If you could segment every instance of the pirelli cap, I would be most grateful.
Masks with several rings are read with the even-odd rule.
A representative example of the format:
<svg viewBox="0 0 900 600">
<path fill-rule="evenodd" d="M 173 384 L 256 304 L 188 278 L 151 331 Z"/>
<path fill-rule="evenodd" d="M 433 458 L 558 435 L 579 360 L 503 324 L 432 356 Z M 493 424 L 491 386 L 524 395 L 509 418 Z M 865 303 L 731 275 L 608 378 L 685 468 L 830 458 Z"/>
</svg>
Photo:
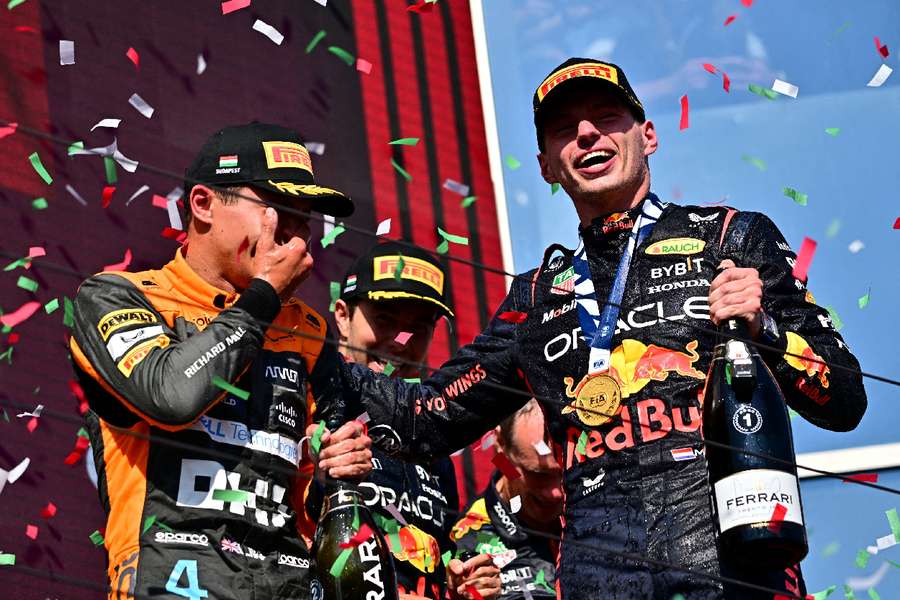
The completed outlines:
<svg viewBox="0 0 900 600">
<path fill-rule="evenodd" d="M 348 271 L 342 283 L 340 298 L 344 300 L 365 300 L 376 301 L 402 299 L 410 299 L 419 300 L 433 304 L 446 316 L 453 317 L 455 313 L 448 307 L 449 301 L 446 292 L 446 275 L 443 267 L 430 253 L 418 247 L 394 242 L 378 243 L 366 253 L 358 258 Z M 395 275 L 400 270 L 400 276 Z"/>
<path fill-rule="evenodd" d="M 619 66 L 594 59 L 573 57 L 567 60 L 555 68 L 541 83 L 536 90 L 533 99 L 534 119 L 539 146 L 543 152 L 543 131 L 544 113 L 542 109 L 546 106 L 546 100 L 558 89 L 572 81 L 596 81 L 617 91 L 632 110 L 636 118 L 642 122 L 646 119 L 644 108 L 629 83 L 624 72 Z"/>
<path fill-rule="evenodd" d="M 315 179 L 310 155 L 297 132 L 291 129 L 276 125 L 253 122 L 248 124 L 226 127 L 216 132 L 207 140 L 186 172 L 186 190 L 190 190 L 197 181 L 206 184 L 224 186 L 246 185 L 271 191 L 289 198 L 305 198 L 313 201 L 312 210 L 337 217 L 347 217 L 353 213 L 354 206 L 350 198 L 336 190 L 318 185 Z"/>
</svg>

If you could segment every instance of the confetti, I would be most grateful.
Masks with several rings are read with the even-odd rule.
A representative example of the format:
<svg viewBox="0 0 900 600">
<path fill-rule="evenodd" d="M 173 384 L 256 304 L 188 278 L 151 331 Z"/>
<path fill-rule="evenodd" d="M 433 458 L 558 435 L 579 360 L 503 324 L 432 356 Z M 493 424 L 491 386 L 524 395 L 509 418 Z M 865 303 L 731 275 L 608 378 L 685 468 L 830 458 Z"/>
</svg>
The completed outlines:
<svg viewBox="0 0 900 600">
<path fill-rule="evenodd" d="M 247 7 L 251 5 L 251 0 L 227 0 L 221 4 L 222 15 L 226 15 L 230 13 Z"/>
<path fill-rule="evenodd" d="M 389 218 L 382 221 L 378 224 L 376 232 L 376 236 L 389 235 L 391 228 L 391 219 Z"/>
<path fill-rule="evenodd" d="M 348 548 L 341 551 L 341 552 L 335 560 L 329 570 L 330 575 L 336 578 L 340 576 L 349 557 L 352 551 L 352 550 Z"/>
<path fill-rule="evenodd" d="M 521 166 L 521 162 L 512 155 L 507 155 L 504 160 L 505 163 L 510 170 L 518 170 Z"/>
<path fill-rule="evenodd" d="M 683 95 L 680 99 L 681 110 L 680 119 L 679 129 L 682 130 L 689 128 L 689 103 L 687 95 Z"/>
<path fill-rule="evenodd" d="M 396 506 L 392 504 L 388 504 L 385 509 L 400 523 L 404 526 L 409 525 L 405 519 L 400 511 Z"/>
<path fill-rule="evenodd" d="M 425 0 L 420 0 L 415 4 L 407 7 L 407 11 L 412 12 L 419 14 L 430 12 L 433 8 L 432 3 Z"/>
<path fill-rule="evenodd" d="M 53 180 L 42 163 L 40 157 L 37 152 L 34 152 L 28 157 L 34 169 L 47 185 L 52 184 Z"/>
<path fill-rule="evenodd" d="M 27 277 L 23 276 L 19 276 L 17 283 L 17 287 L 21 288 L 33 293 L 37 291 L 38 287 L 39 287 L 37 282 Z"/>
<path fill-rule="evenodd" d="M 328 6 L 327 5 L 327 0 L 314 0 L 316 3 L 324 7 Z"/>
<path fill-rule="evenodd" d="M 390 145 L 395 145 L 414 146 L 418 143 L 420 138 L 410 137 L 408 138 L 401 138 L 393 140 L 388 143 Z"/>
<path fill-rule="evenodd" d="M 505 454 L 498 453 L 490 460 L 500 472 L 509 480 L 515 480 L 521 477 L 521 473 L 519 471 L 508 458 Z"/>
<path fill-rule="evenodd" d="M 894 223 L 892 228 L 896 230 L 900 229 L 900 217 L 898 217 Z"/>
<path fill-rule="evenodd" d="M 878 481 L 878 473 L 863 473 L 859 474 L 849 475 L 845 478 L 844 483 L 849 483 L 846 479 L 853 480 L 853 481 L 870 482 L 874 483 Z"/>
<path fill-rule="evenodd" d="M 894 536 L 896 540 L 900 540 L 900 517 L 898 517 L 898 513 L 896 508 L 893 508 L 886 511 L 885 512 L 890 525 L 891 531 Z"/>
<path fill-rule="evenodd" d="M 838 219 L 833 219 L 826 231 L 826 237 L 830 239 L 836 236 L 839 231 L 841 227 L 841 221 Z"/>
<path fill-rule="evenodd" d="M 797 204 L 801 206 L 806 206 L 808 202 L 808 196 L 792 188 L 788 187 L 784 187 L 783 190 L 784 195 L 790 198 Z"/>
<path fill-rule="evenodd" d="M 337 237 L 344 233 L 346 229 L 343 224 L 339 224 L 334 226 L 332 230 L 322 237 L 321 242 L 322 247 L 325 248 L 334 243 Z"/>
<path fill-rule="evenodd" d="M 330 299 L 329 312 L 333 312 L 335 308 L 336 301 L 340 298 L 341 291 L 341 287 L 339 282 L 332 281 L 329 285 L 330 295 Z"/>
<path fill-rule="evenodd" d="M 152 118 L 155 109 L 147 103 L 143 98 L 136 93 L 133 93 L 128 102 L 141 114 L 148 119 Z"/>
<path fill-rule="evenodd" d="M 532 445 L 540 456 L 546 456 L 551 454 L 552 452 L 550 448 L 544 440 L 540 440 Z"/>
<path fill-rule="evenodd" d="M 310 440 L 310 446 L 315 453 L 318 453 L 321 445 L 321 439 L 323 434 L 325 430 L 325 421 L 321 420 L 319 423 Z"/>
<path fill-rule="evenodd" d="M 40 516 L 45 519 L 49 519 L 55 516 L 57 512 L 57 508 L 55 504 L 51 502 L 48 502 L 47 506 L 41 510 Z"/>
<path fill-rule="evenodd" d="M 589 438 L 587 432 L 582 431 L 578 439 L 576 446 L 576 452 L 582 455 L 584 455 L 586 451 L 586 445 Z"/>
<path fill-rule="evenodd" d="M 103 536 L 99 530 L 95 530 L 91 535 L 90 533 L 89 539 L 93 542 L 95 546 L 99 546 L 103 545 L 105 541 Z"/>
<path fill-rule="evenodd" d="M 31 301 L 27 302 L 11 313 L 0 316 L 0 323 L 5 326 L 14 327 L 27 319 L 33 315 L 41 305 L 39 302 Z"/>
<path fill-rule="evenodd" d="M 14 554 L 4 553 L 0 553 L 0 565 L 6 566 L 10 566 L 15 565 L 15 561 L 16 557 Z"/>
<path fill-rule="evenodd" d="M 32 207 L 36 210 L 43 210 L 47 208 L 48 204 L 45 198 L 41 197 L 42 198 L 37 198 L 32 201 Z"/>
<path fill-rule="evenodd" d="M 59 40 L 59 46 L 60 64 L 62 66 L 75 64 L 75 45 L 74 41 L 68 40 Z"/>
<path fill-rule="evenodd" d="M 204 73 L 207 67 L 207 62 L 202 54 L 198 54 L 197 60 L 196 75 L 200 75 Z"/>
<path fill-rule="evenodd" d="M 473 204 L 474 204 L 477 199 L 477 196 L 467 196 L 461 201 L 460 206 L 463 208 L 467 208 Z"/>
<path fill-rule="evenodd" d="M 234 489 L 214 489 L 212 495 L 212 499 L 232 503 L 245 503 L 250 495 L 247 491 Z"/>
<path fill-rule="evenodd" d="M 749 84 L 748 87 L 749 91 L 757 95 L 773 100 L 777 98 L 778 94 L 772 90 L 753 84 Z"/>
<path fill-rule="evenodd" d="M 828 557 L 832 556 L 838 552 L 840 548 L 840 543 L 835 541 L 830 543 L 822 550 L 822 554 L 824 557 Z"/>
<path fill-rule="evenodd" d="M 329 46 L 328 51 L 335 55 L 342 60 L 349 66 L 354 66 L 355 62 L 355 57 L 351 54 L 345 50 L 339 47 L 335 46 Z"/>
<path fill-rule="evenodd" d="M 33 540 L 35 540 L 38 536 L 39 531 L 38 527 L 30 524 L 26 525 L 26 536 Z"/>
<path fill-rule="evenodd" d="M 392 158 L 391 163 L 397 172 L 405 178 L 407 182 L 412 182 L 412 176 L 406 171 Z"/>
<path fill-rule="evenodd" d="M 132 62 L 138 71 L 140 67 L 140 58 L 139 54 L 133 47 L 129 47 L 126 53 L 127 58 Z"/>
<path fill-rule="evenodd" d="M 9 123 L 5 126 L 0 126 L 0 140 L 8 136 L 14 134 L 18 126 L 18 123 Z"/>
<path fill-rule="evenodd" d="M 150 528 L 157 519 L 156 515 L 151 515 L 145 519 L 142 529 L 141 534 L 142 536 Z"/>
<path fill-rule="evenodd" d="M 118 128 L 121 123 L 122 119 L 112 118 L 105 118 L 100 121 L 93 126 L 90 131 L 93 131 L 98 128 Z"/>
<path fill-rule="evenodd" d="M 818 243 L 807 237 L 805 237 L 799 250 L 795 264 L 793 268 L 792 275 L 797 279 L 804 282 L 807 280 L 807 273 Z"/>
<path fill-rule="evenodd" d="M 766 171 L 767 167 L 766 163 L 762 160 L 758 158 L 747 155 L 742 155 L 741 159 L 754 166 L 761 171 Z"/>
<path fill-rule="evenodd" d="M 90 154 L 84 150 L 84 141 L 77 141 L 70 145 L 67 149 L 67 155 L 70 156 L 82 154 Z"/>
<path fill-rule="evenodd" d="M 443 184 L 443 188 L 458 194 L 461 196 L 468 196 L 469 192 L 469 186 L 456 181 L 452 179 L 446 179 Z"/>
<path fill-rule="evenodd" d="M 829 314 L 833 325 L 836 330 L 840 331 L 843 327 L 843 323 L 834 309 L 830 306 L 825 306 L 825 308 Z"/>
<path fill-rule="evenodd" d="M 788 82 L 779 79 L 775 79 L 772 86 L 772 90 L 776 92 L 796 99 L 799 91 L 798 87 Z"/>
<path fill-rule="evenodd" d="M 519 324 L 523 322 L 527 319 L 527 313 L 515 311 L 506 311 L 499 314 L 498 317 L 499 319 L 510 323 Z"/>
<path fill-rule="evenodd" d="M 438 227 L 437 229 L 438 233 L 445 241 L 462 245 L 469 245 L 469 240 L 465 237 L 451 234 Z"/>
<path fill-rule="evenodd" d="M 510 499 L 510 509 L 513 514 L 517 513 L 521 509 L 522 503 L 521 496 L 517 495 Z"/>
<path fill-rule="evenodd" d="M 861 569 L 865 569 L 867 565 L 871 555 L 865 550 L 859 550 L 856 556 L 855 561 L 856 566 Z"/>
<path fill-rule="evenodd" d="M 442 255 L 447 253 L 449 249 L 449 242 L 446 240 L 444 240 L 440 242 L 436 248 L 436 252 Z"/>
<path fill-rule="evenodd" d="M 443 553 L 441 557 L 443 565 L 446 567 L 449 563 L 452 557 L 452 551 L 448 550 L 447 551 Z"/>
<path fill-rule="evenodd" d="M 317 44 L 326 36 L 326 32 L 324 30 L 320 30 L 311 40 L 307 45 L 305 51 L 306 54 L 310 54 Z"/>
<path fill-rule="evenodd" d="M 15 467 L 8 472 L 7 481 L 11 484 L 15 483 L 24 473 L 30 464 L 30 458 L 25 458 Z"/>
<path fill-rule="evenodd" d="M 768 529 L 773 532 L 777 532 L 781 529 L 784 518 L 787 513 L 787 507 L 779 502 L 777 502 L 769 521 Z"/>
<path fill-rule="evenodd" d="M 272 26 L 259 19 L 258 19 L 253 23 L 252 29 L 261 33 L 267 37 L 278 46 L 283 42 L 284 36 Z"/>
<path fill-rule="evenodd" d="M 325 144 L 321 142 L 308 142 L 305 144 L 307 149 L 310 153 L 320 156 L 324 155 L 325 151 Z"/>
<path fill-rule="evenodd" d="M 841 130 L 841 129 L 836 127 L 832 127 L 830 128 L 826 128 L 825 131 L 830 136 L 834 137 L 838 136 Z"/>
<path fill-rule="evenodd" d="M 45 313 L 50 314 L 56 311 L 59 306 L 59 302 L 58 298 L 54 298 L 48 302 L 44 305 Z"/>
<path fill-rule="evenodd" d="M 491 447 L 495 445 L 496 441 L 496 437 L 494 431 L 489 431 L 483 435 L 481 440 L 480 447 L 481 450 L 486 450 Z"/>
<path fill-rule="evenodd" d="M 729 15 L 724 22 L 724 26 L 728 26 L 729 25 L 736 20 L 737 16 L 738 15 Z"/>
<path fill-rule="evenodd" d="M 871 588 L 870 587 L 867 591 L 867 593 L 871 600 L 881 600 L 880 596 L 875 589 Z"/>
<path fill-rule="evenodd" d="M 102 271 L 126 271 L 132 259 L 132 254 L 130 248 L 127 248 L 123 260 L 119 263 L 111 264 L 103 267 Z"/>
<path fill-rule="evenodd" d="M 394 341 L 401 345 L 406 345 L 406 344 L 412 336 L 413 334 L 409 332 L 400 332 L 394 339 Z"/>
<path fill-rule="evenodd" d="M 87 206 L 87 202 L 78 192 L 74 187 L 69 184 L 66 184 L 65 188 L 67 192 L 71 195 L 83 206 Z"/>
<path fill-rule="evenodd" d="M 340 544 L 340 548 L 351 548 L 356 547 L 364 541 L 371 537 L 373 535 L 373 531 L 369 525 L 364 523 L 354 535 L 346 542 Z"/>
<path fill-rule="evenodd" d="M 383 369 L 383 373 L 384 375 L 389 377 L 393 374 L 396 369 L 396 368 L 393 364 L 389 363 L 386 363 Z"/>
<path fill-rule="evenodd" d="M 222 378 L 218 376 L 214 376 L 212 380 L 213 385 L 245 401 L 249 400 L 250 392 L 237 387 Z"/>
<path fill-rule="evenodd" d="M 861 309 L 865 308 L 869 304 L 870 300 L 870 288 L 866 294 L 858 299 L 858 307 Z"/>
<path fill-rule="evenodd" d="M 891 74 L 893 70 L 885 64 L 881 64 L 876 74 L 872 78 L 867 84 L 868 87 L 878 87 L 882 86 Z"/>
<path fill-rule="evenodd" d="M 105 186 L 102 193 L 102 207 L 106 209 L 109 205 L 116 188 L 115 186 Z"/>
<path fill-rule="evenodd" d="M 889 51 L 886 45 L 881 44 L 880 40 L 878 36 L 874 36 L 874 41 L 876 48 L 880 55 L 884 58 L 888 58 L 889 54 Z"/>
<path fill-rule="evenodd" d="M 371 62 L 361 58 L 357 58 L 356 63 L 356 70 L 365 74 L 370 74 L 373 66 Z"/>
<path fill-rule="evenodd" d="M 88 439 L 79 435 L 76 439 L 75 447 L 64 460 L 64 464 L 72 466 L 77 463 L 84 454 L 90 443 Z"/>
</svg>

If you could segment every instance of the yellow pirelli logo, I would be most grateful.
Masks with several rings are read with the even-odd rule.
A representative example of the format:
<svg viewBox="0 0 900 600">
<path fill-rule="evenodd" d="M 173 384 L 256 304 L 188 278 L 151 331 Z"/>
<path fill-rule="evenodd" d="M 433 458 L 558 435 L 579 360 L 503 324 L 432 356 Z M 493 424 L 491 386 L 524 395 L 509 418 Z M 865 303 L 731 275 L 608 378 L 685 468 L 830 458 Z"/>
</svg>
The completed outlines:
<svg viewBox="0 0 900 600">
<path fill-rule="evenodd" d="M 111 334 L 122 327 L 130 325 L 145 324 L 157 322 L 157 318 L 155 314 L 148 310 L 142 309 L 121 309 L 105 314 L 98 322 L 97 329 L 105 342 Z"/>
<path fill-rule="evenodd" d="M 444 273 L 431 263 L 420 259 L 404 256 L 401 278 L 422 283 L 436 290 L 438 294 L 443 294 Z M 394 277 L 397 266 L 401 258 L 399 255 L 375 257 L 373 266 L 374 270 L 373 279 L 377 281 Z"/>
<path fill-rule="evenodd" d="M 542 101 L 545 96 L 555 87 L 564 81 L 578 77 L 593 77 L 607 80 L 618 85 L 617 70 L 613 67 L 604 63 L 594 62 L 587 62 L 572 65 L 552 74 L 542 82 L 537 90 L 538 102 Z"/>
<path fill-rule="evenodd" d="M 267 163 L 267 167 L 271 169 L 278 168 L 300 168 L 312 173 L 312 168 L 310 156 L 306 148 L 299 144 L 290 142 L 274 141 L 262 141 Z"/>
<path fill-rule="evenodd" d="M 118 369 L 122 372 L 125 377 L 129 377 L 136 366 L 148 356 L 152 349 L 158 347 L 163 348 L 168 346 L 170 341 L 169 337 L 165 335 L 160 335 L 155 338 L 142 343 L 137 346 L 130 351 L 117 364 Z"/>
</svg>

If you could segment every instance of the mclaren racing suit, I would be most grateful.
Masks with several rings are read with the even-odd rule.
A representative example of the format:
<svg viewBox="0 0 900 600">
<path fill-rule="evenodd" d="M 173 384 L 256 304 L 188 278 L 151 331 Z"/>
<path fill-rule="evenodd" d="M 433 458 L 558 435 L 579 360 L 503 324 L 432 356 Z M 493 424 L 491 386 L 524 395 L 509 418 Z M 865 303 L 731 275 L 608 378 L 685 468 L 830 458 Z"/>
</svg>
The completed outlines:
<svg viewBox="0 0 900 600">
<path fill-rule="evenodd" d="M 692 599 L 757 598 L 749 588 L 730 588 L 702 574 L 722 575 L 793 593 L 804 590 L 797 568 L 775 573 L 739 571 L 719 560 L 710 504 L 710 490 L 700 431 L 702 389 L 716 338 L 708 314 L 708 290 L 720 260 L 729 256 L 740 266 L 757 268 L 764 283 L 763 308 L 779 328 L 770 344 L 804 358 L 772 352 L 763 355 L 793 409 L 816 426 L 838 431 L 854 429 L 866 409 L 866 398 L 859 373 L 827 367 L 814 359 L 858 370 L 858 363 L 831 324 L 828 312 L 817 306 L 803 283 L 791 275 L 796 256 L 772 222 L 762 214 L 745 213 L 729 228 L 724 249 L 718 247 L 726 208 L 666 205 L 652 232 L 635 251 L 612 344 L 610 373 L 621 387 L 622 403 L 612 421 L 598 425 L 578 411 L 579 393 L 587 371 L 588 346 L 582 338 L 573 290 L 572 252 L 557 246 L 549 248 L 541 267 L 518 278 L 486 330 L 420 386 L 380 378 L 356 366 L 344 366 L 350 402 L 360 401 L 374 423 L 383 423 L 390 434 L 378 443 L 419 458 L 447 453 L 469 443 L 534 396 L 541 402 L 557 459 L 564 467 L 564 527 L 557 576 L 562 598 L 670 598 L 678 592 Z M 606 299 L 627 238 L 641 207 L 599 218 L 580 231 L 599 302 Z M 625 553 L 690 569 L 693 573 L 614 554 Z"/>
<path fill-rule="evenodd" d="M 75 330 L 69 346 L 77 375 L 91 406 L 86 416 L 99 482 L 100 499 L 108 516 L 105 532 L 111 598 L 124 599 L 139 595 L 166 598 L 299 598 L 308 593 L 309 552 L 297 532 L 296 506 L 313 467 L 301 459 L 297 449 L 314 406 L 313 390 L 328 390 L 330 380 L 317 366 L 326 327 L 322 317 L 294 298 L 283 305 L 269 283 L 257 279 L 240 295 L 223 292 L 201 279 L 188 265 L 180 251 L 163 269 L 136 273 L 100 273 L 81 284 L 75 303 Z M 268 332 L 262 323 L 274 323 Z"/>
</svg>

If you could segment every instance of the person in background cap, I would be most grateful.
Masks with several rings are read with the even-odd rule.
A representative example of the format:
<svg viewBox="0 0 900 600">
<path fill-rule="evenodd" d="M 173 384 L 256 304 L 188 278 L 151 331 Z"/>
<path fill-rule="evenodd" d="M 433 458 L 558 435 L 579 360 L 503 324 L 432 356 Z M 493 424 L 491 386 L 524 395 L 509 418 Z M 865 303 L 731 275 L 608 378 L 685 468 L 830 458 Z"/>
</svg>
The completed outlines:
<svg viewBox="0 0 900 600">
<path fill-rule="evenodd" d="M 353 263 L 342 283 L 341 297 L 335 302 L 334 315 L 340 340 L 340 351 L 349 362 L 365 365 L 374 371 L 398 378 L 419 378 L 421 365 L 427 363 L 428 351 L 438 319 L 454 317 L 446 292 L 444 268 L 426 250 L 407 244 L 387 242 L 377 244 Z M 464 589 L 472 584 L 485 599 L 495 598 L 500 590 L 499 571 L 485 553 L 464 562 L 453 558 L 445 571 L 442 554 L 456 550 L 448 536 L 459 507 L 455 473 L 452 462 L 446 457 L 427 464 L 411 464 L 376 449 L 373 453 L 373 470 L 360 489 L 366 503 L 377 514 L 386 519 L 397 520 L 387 506 L 397 509 L 406 522 L 398 532 L 402 548 L 393 548 L 399 591 L 406 598 L 444 599 L 449 590 L 450 598 L 472 598 Z M 374 437 L 382 427 L 370 424 Z M 309 510 L 317 515 L 318 505 Z"/>
<path fill-rule="evenodd" d="M 682 206 L 666 203 L 651 192 L 649 157 L 660 147 L 656 131 L 620 67 L 595 59 L 573 58 L 556 67 L 537 87 L 533 100 L 541 172 L 546 182 L 563 186 L 580 220 L 578 249 L 552 245 L 537 268 L 518 276 L 486 329 L 422 384 L 404 384 L 346 366 L 351 402 L 368 412 L 372 424 L 389 424 L 398 453 L 424 460 L 468 445 L 533 396 L 540 402 L 555 456 L 563 469 L 565 499 L 557 583 L 562 598 L 670 599 L 677 594 L 694 599 L 804 597 L 804 584 L 797 566 L 776 572 L 755 568 L 741 570 L 719 558 L 701 430 L 701 401 L 705 376 L 717 338 L 714 326 L 729 318 L 744 319 L 753 338 L 777 350 L 762 351 L 790 406 L 811 423 L 839 432 L 856 428 L 868 405 L 856 359 L 792 269 L 797 257 L 767 216 L 715 206 Z M 791 493 L 790 519 L 800 520 L 799 494 Z M 737 582 L 765 587 L 766 593 Z"/>
<path fill-rule="evenodd" d="M 186 174 L 187 239 L 171 261 L 160 269 L 136 273 L 104 272 L 82 283 L 75 300 L 75 324 L 70 346 L 75 372 L 91 407 L 85 415 L 99 479 L 100 497 L 108 516 L 105 534 L 111 599 L 154 596 L 229 599 L 261 598 L 288 599 L 306 597 L 310 591 L 308 543 L 298 535 L 298 527 L 311 535 L 314 524 L 304 523 L 303 494 L 314 468 L 310 457 L 301 454 L 300 439 L 312 432 L 311 415 L 318 400 L 327 405 L 330 387 L 322 383 L 333 375 L 338 353 L 326 343 L 325 319 L 292 295 L 314 264 L 307 250 L 308 210 L 343 216 L 352 212 L 352 202 L 341 192 L 316 185 L 308 153 L 295 131 L 279 126 L 253 123 L 220 130 L 205 143 Z M 360 478 L 371 469 L 370 441 L 356 422 L 322 435 L 322 445 L 341 454 L 327 469 L 331 477 Z"/>
</svg>

